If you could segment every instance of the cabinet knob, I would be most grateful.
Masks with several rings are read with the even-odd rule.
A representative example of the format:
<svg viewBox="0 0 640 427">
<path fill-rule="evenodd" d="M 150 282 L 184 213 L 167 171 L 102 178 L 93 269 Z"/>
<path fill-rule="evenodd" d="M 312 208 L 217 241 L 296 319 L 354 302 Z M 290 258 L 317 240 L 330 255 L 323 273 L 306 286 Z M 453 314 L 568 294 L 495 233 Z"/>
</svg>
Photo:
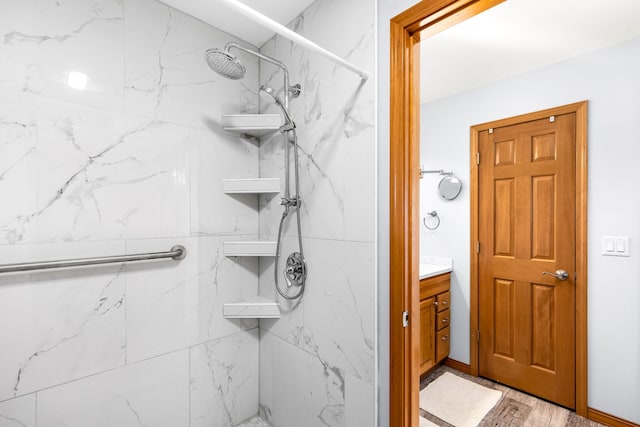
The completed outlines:
<svg viewBox="0 0 640 427">
<path fill-rule="evenodd" d="M 447 317 L 443 318 L 442 321 L 443 323 L 447 323 L 449 320 L 449 318 Z"/>
<path fill-rule="evenodd" d="M 446 335 L 441 338 L 443 341 L 447 341 L 449 337 L 447 336 L 449 335 Z"/>
<path fill-rule="evenodd" d="M 443 305 L 448 305 L 448 301 L 446 300 L 444 300 L 442 301 Z"/>
<path fill-rule="evenodd" d="M 438 306 L 438 302 L 436 301 L 434 301 L 433 305 L 436 306 Z"/>
</svg>

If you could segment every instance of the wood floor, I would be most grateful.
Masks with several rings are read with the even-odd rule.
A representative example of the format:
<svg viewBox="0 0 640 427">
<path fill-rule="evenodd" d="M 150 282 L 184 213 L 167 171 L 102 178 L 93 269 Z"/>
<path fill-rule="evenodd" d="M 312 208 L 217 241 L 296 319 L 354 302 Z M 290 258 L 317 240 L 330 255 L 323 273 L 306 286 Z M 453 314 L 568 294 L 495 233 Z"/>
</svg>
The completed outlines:
<svg viewBox="0 0 640 427">
<path fill-rule="evenodd" d="M 440 366 L 421 379 L 420 389 L 424 389 L 427 385 L 445 372 L 449 372 L 486 387 L 501 391 L 503 395 L 500 400 L 486 416 L 478 426 L 482 427 L 492 426 L 497 427 L 563 427 L 567 426 L 576 427 L 600 427 L 604 425 L 586 419 L 567 409 L 529 395 L 483 378 L 473 377 L 445 366 Z M 455 427 L 420 409 L 421 416 L 439 426 L 448 427 Z"/>
</svg>

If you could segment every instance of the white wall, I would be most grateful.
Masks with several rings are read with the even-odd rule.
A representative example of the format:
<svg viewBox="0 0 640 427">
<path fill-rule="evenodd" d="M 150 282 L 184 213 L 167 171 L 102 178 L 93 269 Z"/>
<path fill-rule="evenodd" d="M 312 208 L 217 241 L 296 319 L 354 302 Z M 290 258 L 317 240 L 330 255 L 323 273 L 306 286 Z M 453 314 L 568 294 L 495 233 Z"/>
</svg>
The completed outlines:
<svg viewBox="0 0 640 427">
<path fill-rule="evenodd" d="M 469 126 L 484 122 L 589 99 L 588 233 L 589 279 L 588 308 L 589 348 L 588 361 L 589 389 L 588 406 L 636 423 L 640 422 L 640 333 L 640 245 L 640 195 L 636 187 L 640 182 L 638 125 L 640 117 L 640 38 L 629 42 L 424 105 L 421 111 L 422 139 L 427 157 L 422 162 L 429 167 L 454 169 L 469 189 Z M 469 359 L 468 327 L 469 323 L 469 192 L 464 190 L 460 197 L 440 208 L 443 226 L 436 232 L 421 231 L 421 254 L 453 257 L 455 270 L 452 297 L 452 338 L 451 357 L 468 364 Z M 601 256 L 601 239 L 603 235 L 630 236 L 631 256 L 627 258 Z M 424 182 L 421 189 L 421 214 L 432 209 L 433 183 Z"/>
<path fill-rule="evenodd" d="M 370 0 L 318 0 L 288 26 L 371 74 L 364 84 L 357 75 L 325 58 L 278 36 L 273 38 L 261 47 L 261 52 L 284 62 L 289 70 L 292 84 L 301 83 L 302 95 L 290 101 L 290 110 L 296 123 L 300 150 L 301 218 L 304 252 L 309 272 L 305 293 L 298 304 L 290 304 L 279 296 L 274 289 L 273 260 L 261 261 L 260 295 L 279 300 L 282 310 L 281 319 L 260 321 L 260 401 L 262 413 L 277 427 L 318 426 L 372 426 L 375 421 L 375 171 L 375 6 Z M 281 137 L 277 135 L 260 144 L 260 167 L 262 176 L 281 176 L 283 172 L 283 146 Z M 260 236 L 275 240 L 282 208 L 274 197 L 262 197 L 260 211 Z M 281 279 L 285 259 L 297 246 L 296 222 L 293 214 L 288 218 L 278 275 Z M 282 75 L 263 62 L 260 70 L 261 80 L 279 91 L 282 86 Z M 263 110 L 277 112 L 274 106 L 267 103 Z"/>
<path fill-rule="evenodd" d="M 248 77 L 241 83 L 232 83 L 209 70 L 203 57 L 205 50 L 238 39 L 152 0 L 40 0 L 3 0 L 0 6 L 0 178 L 0 259 L 3 263 L 164 251 L 179 243 L 189 252 L 184 260 L 5 275 L 0 276 L 0 425 L 47 426 L 231 426 L 258 412 L 258 330 L 256 321 L 241 322 L 222 319 L 222 303 L 258 293 L 258 262 L 254 259 L 235 260 L 222 256 L 223 239 L 258 235 L 258 199 L 223 195 L 221 178 L 258 177 L 260 152 L 255 144 L 220 132 L 219 114 L 257 111 L 258 61 L 247 62 Z M 86 91 L 68 88 L 67 74 L 70 70 L 85 72 L 90 80 Z"/>
</svg>

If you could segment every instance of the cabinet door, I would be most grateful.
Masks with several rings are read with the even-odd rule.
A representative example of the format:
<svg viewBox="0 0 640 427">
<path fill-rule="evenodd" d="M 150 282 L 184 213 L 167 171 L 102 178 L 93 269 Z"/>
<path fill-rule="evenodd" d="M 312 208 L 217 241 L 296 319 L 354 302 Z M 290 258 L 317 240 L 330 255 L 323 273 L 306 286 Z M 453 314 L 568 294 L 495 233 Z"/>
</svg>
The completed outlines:
<svg viewBox="0 0 640 427">
<path fill-rule="evenodd" d="M 436 337 L 436 347 L 437 351 L 436 358 L 436 363 L 441 361 L 448 356 L 450 347 L 450 329 L 451 328 L 447 327 L 437 332 Z"/>
<path fill-rule="evenodd" d="M 434 303 L 436 298 L 432 297 L 422 300 L 420 303 L 420 373 L 423 374 L 425 372 L 435 364 L 435 316 L 436 312 Z"/>
<path fill-rule="evenodd" d="M 444 328 L 445 327 L 449 326 L 450 322 L 450 311 L 451 310 L 447 309 L 446 310 L 437 312 L 436 317 L 436 330 L 439 330 Z"/>
<path fill-rule="evenodd" d="M 444 310 L 449 309 L 450 305 L 450 293 L 451 292 L 447 291 L 436 296 L 436 301 L 437 311 L 439 312 Z"/>
</svg>

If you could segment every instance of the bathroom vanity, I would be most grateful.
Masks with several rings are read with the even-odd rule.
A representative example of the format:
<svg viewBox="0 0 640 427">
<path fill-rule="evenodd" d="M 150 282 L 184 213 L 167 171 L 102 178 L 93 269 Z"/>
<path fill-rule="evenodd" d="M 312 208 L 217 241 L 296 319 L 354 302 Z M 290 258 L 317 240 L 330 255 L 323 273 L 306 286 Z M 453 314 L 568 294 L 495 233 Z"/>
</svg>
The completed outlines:
<svg viewBox="0 0 640 427">
<path fill-rule="evenodd" d="M 450 344 L 450 284 L 451 268 L 423 266 L 421 264 L 420 279 L 420 374 L 421 376 L 449 355 Z"/>
</svg>

